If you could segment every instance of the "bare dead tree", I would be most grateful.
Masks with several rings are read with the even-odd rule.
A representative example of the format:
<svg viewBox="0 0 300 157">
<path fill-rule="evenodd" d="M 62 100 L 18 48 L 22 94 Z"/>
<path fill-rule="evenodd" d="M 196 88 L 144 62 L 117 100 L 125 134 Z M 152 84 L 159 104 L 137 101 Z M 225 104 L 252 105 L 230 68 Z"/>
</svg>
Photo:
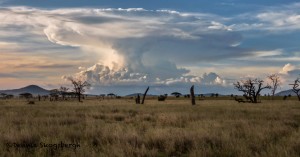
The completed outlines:
<svg viewBox="0 0 300 157">
<path fill-rule="evenodd" d="M 192 106 L 193 105 L 197 104 L 195 102 L 194 88 L 194 85 L 190 88 L 190 93 Z"/>
<path fill-rule="evenodd" d="M 144 104 L 145 98 L 149 89 L 149 87 L 148 87 L 145 92 L 143 96 L 143 98 L 141 104 Z"/>
<path fill-rule="evenodd" d="M 271 85 L 272 98 L 274 99 L 275 94 L 278 87 L 280 87 L 281 82 L 280 79 L 279 75 L 277 74 L 272 74 L 268 76 L 267 75 L 268 79 L 270 79 L 272 84 Z"/>
<path fill-rule="evenodd" d="M 300 81 L 298 77 L 294 82 L 294 84 L 288 84 L 294 86 L 292 88 L 293 92 L 297 95 L 299 102 L 300 100 L 300 92 L 299 94 L 300 90 L 300 87 L 299 89 L 300 83 Z"/>
<path fill-rule="evenodd" d="M 138 93 L 137 96 L 135 100 L 136 102 L 136 104 L 140 104 L 140 95 Z"/>
<path fill-rule="evenodd" d="M 237 83 L 234 83 L 234 87 L 239 91 L 243 92 L 245 97 L 251 101 L 253 103 L 258 103 L 258 98 L 260 94 L 260 92 L 264 89 L 271 89 L 271 86 L 267 84 L 268 85 L 263 86 L 264 81 L 256 78 L 257 79 L 250 79 L 250 78 L 246 80 L 237 81 Z"/>
<path fill-rule="evenodd" d="M 80 78 L 76 79 L 72 78 L 68 78 L 69 82 L 70 80 L 73 86 L 73 92 L 77 95 L 79 103 L 80 101 L 81 103 L 81 96 L 85 91 L 86 88 L 90 87 L 90 84 L 86 81 L 85 81 Z"/>
</svg>

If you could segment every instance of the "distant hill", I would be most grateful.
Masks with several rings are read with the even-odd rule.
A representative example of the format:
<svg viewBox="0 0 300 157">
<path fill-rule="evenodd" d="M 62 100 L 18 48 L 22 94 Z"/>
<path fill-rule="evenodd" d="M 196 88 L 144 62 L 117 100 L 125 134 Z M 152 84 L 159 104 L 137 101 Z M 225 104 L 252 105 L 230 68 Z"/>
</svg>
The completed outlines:
<svg viewBox="0 0 300 157">
<path fill-rule="evenodd" d="M 143 96 L 143 93 L 135 93 L 131 94 L 125 96 L 127 97 L 135 97 L 139 94 L 141 96 Z M 203 94 L 203 96 L 208 97 L 209 97 L 213 94 L 216 94 L 214 93 L 207 93 Z M 147 94 L 147 96 L 158 96 L 160 95 Z M 184 94 L 180 97 L 184 97 L 182 96 L 186 95 L 188 94 Z M 201 95 L 199 94 L 195 94 L 195 96 Z M 218 96 L 224 96 L 220 94 L 219 94 Z M 169 94 L 169 96 L 173 96 L 171 95 Z"/>
<path fill-rule="evenodd" d="M 0 93 L 10 94 L 14 95 L 18 95 L 22 93 L 30 93 L 34 95 L 48 95 L 50 92 L 47 90 L 40 87 L 36 85 L 31 85 L 18 89 L 4 90 L 0 90 Z"/>
<path fill-rule="evenodd" d="M 141 96 L 144 94 L 140 93 L 134 93 L 132 94 L 126 95 L 126 97 L 133 97 L 138 95 L 139 94 Z"/>
<path fill-rule="evenodd" d="M 139 94 L 141 96 L 143 96 L 143 93 L 134 93 L 132 94 L 127 95 L 124 97 L 134 97 L 138 95 Z M 147 94 L 147 96 L 156 96 L 158 95 Z"/>
<path fill-rule="evenodd" d="M 292 96 L 296 96 L 296 95 L 291 88 L 290 90 L 288 90 L 282 91 L 274 95 L 279 96 L 284 96 L 287 95 L 285 96 L 291 95 Z"/>
<path fill-rule="evenodd" d="M 202 95 L 206 97 L 209 97 L 216 94 L 217 93 L 205 93 L 204 95 L 203 93 Z M 218 94 L 218 96 L 223 96 L 225 95 Z M 195 94 L 197 96 L 201 95 L 201 94 Z"/>
</svg>

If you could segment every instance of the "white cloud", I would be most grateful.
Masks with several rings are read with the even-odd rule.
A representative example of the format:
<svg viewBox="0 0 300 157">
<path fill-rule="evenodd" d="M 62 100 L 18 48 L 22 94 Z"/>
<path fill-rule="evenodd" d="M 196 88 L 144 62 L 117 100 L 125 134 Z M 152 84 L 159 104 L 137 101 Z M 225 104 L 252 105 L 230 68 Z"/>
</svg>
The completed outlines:
<svg viewBox="0 0 300 157">
<path fill-rule="evenodd" d="M 147 84 L 160 85 L 200 83 L 211 85 L 223 85 L 227 82 L 217 75 L 210 78 L 211 74 L 200 77 L 194 76 L 187 76 L 189 70 L 183 67 L 192 62 L 197 62 L 211 60 L 219 60 L 218 55 L 222 54 L 224 58 L 239 55 L 244 55 L 240 49 L 231 46 L 241 42 L 240 35 L 231 31 L 223 24 L 220 17 L 212 19 L 212 15 L 204 14 L 198 14 L 182 13 L 170 10 L 146 10 L 141 8 L 121 9 L 64 9 L 46 10 L 35 8 L 19 7 L 0 8 L 1 31 L 0 38 L 8 39 L 11 32 L 27 32 L 14 35 L 23 35 L 27 38 L 33 39 L 41 43 L 46 44 L 40 38 L 48 39 L 48 41 L 58 46 L 70 48 L 70 51 L 79 50 L 90 55 L 90 58 L 99 61 L 90 63 L 90 65 L 96 64 L 89 68 L 83 68 L 88 65 L 78 65 L 80 71 L 76 76 L 81 76 L 95 85 L 143 85 Z M 75 57 L 77 52 L 73 52 Z M 5 33 L 6 30 L 11 31 Z"/>
<path fill-rule="evenodd" d="M 296 69 L 296 67 L 295 66 L 290 64 L 291 63 L 289 63 L 285 65 L 279 73 L 282 74 L 289 74 L 287 73 Z"/>
<path fill-rule="evenodd" d="M 18 44 L 9 42 L 1 42 L 0 40 L 0 47 L 1 51 L 10 51 L 14 49 L 18 49 Z"/>
<path fill-rule="evenodd" d="M 131 72 L 127 69 L 124 68 L 120 69 L 111 69 L 110 67 L 103 65 L 97 64 L 85 70 L 78 73 L 77 74 L 78 76 L 82 76 L 83 77 L 89 82 L 95 85 L 110 85 L 114 84 L 114 85 L 118 84 L 122 84 L 131 85 L 133 84 L 145 82 L 147 78 L 147 75 L 145 74 Z"/>
<path fill-rule="evenodd" d="M 158 85 L 179 86 L 183 85 L 194 84 L 208 85 L 215 86 L 213 85 L 225 86 L 229 85 L 227 80 L 215 73 L 205 73 L 201 76 L 187 75 L 180 74 L 172 76 L 165 77 L 161 74 L 156 74 L 156 72 L 148 73 L 140 73 L 133 71 L 128 68 L 111 68 L 107 66 L 99 64 L 96 65 L 81 71 L 74 76 L 77 77 L 83 78 L 95 86 L 117 86 L 115 85 L 129 86 L 136 85 L 134 86 L 151 85 L 153 86 Z M 175 70 L 171 70 L 171 72 Z"/>
<path fill-rule="evenodd" d="M 160 83 L 168 85 L 172 85 L 189 84 L 195 84 L 208 85 L 213 86 L 217 85 L 221 86 L 225 86 L 229 85 L 227 80 L 222 78 L 222 77 L 215 73 L 211 72 L 209 73 L 205 73 L 201 76 L 192 76 L 194 75 L 187 76 L 183 76 L 179 78 L 173 79 L 175 78 L 166 79 L 165 81 L 161 81 Z"/>
<path fill-rule="evenodd" d="M 189 60 L 197 58 L 201 60 L 216 58 L 214 54 L 219 53 L 220 49 L 229 57 L 235 55 L 244 55 L 237 52 L 242 50 L 240 49 L 227 48 L 240 42 L 241 38 L 238 34 L 229 31 L 230 29 L 220 22 L 210 19 L 210 15 L 200 14 L 196 15 L 167 10 L 160 10 L 156 11 L 137 8 L 139 9 L 69 9 L 43 10 L 34 8 L 18 7 L 14 7 L 0 11 L 1 26 L 18 25 L 31 26 L 33 31 L 43 30 L 43 32 L 51 42 L 65 46 L 81 47 L 84 51 L 93 49 L 102 53 L 103 49 L 113 51 L 126 60 L 140 58 L 148 54 L 158 53 L 177 62 L 183 57 Z M 207 43 L 213 44 L 207 48 Z M 178 43 L 182 43 L 178 49 Z M 211 50 L 213 53 L 206 53 Z"/>
<path fill-rule="evenodd" d="M 286 25 L 294 25 L 289 29 L 298 29 L 299 17 L 298 13 L 291 14 L 282 22 L 286 12 L 282 11 L 277 14 L 270 12 L 261 12 L 252 17 L 257 20 L 252 23 L 243 21 L 239 21 L 234 24 L 228 19 L 213 15 L 197 13 L 185 13 L 169 10 L 146 10 L 142 8 L 116 9 L 111 8 L 103 9 L 93 9 L 89 8 L 79 9 L 59 9 L 47 10 L 35 8 L 21 7 L 0 8 L 1 31 L 0 38 L 7 39 L 11 32 L 26 32 L 26 36 L 35 36 L 46 39 L 54 45 L 66 48 L 70 48 L 69 52 L 73 51 L 75 57 L 79 52 L 83 52 L 92 60 L 87 64 L 76 66 L 82 66 L 78 75 L 84 76 L 88 80 L 98 85 L 127 84 L 162 84 L 166 85 L 187 84 L 199 83 L 214 86 L 225 86 L 229 84 L 228 80 L 214 73 L 209 73 L 202 76 L 189 76 L 190 69 L 184 68 L 196 64 L 202 64 L 230 59 L 236 60 L 246 60 L 253 59 L 257 61 L 271 58 L 275 60 L 284 54 L 284 50 L 276 49 L 268 51 L 262 50 L 247 49 L 240 46 L 244 37 L 235 30 L 256 29 L 261 30 L 265 29 L 282 28 L 290 28 Z"/>
<path fill-rule="evenodd" d="M 279 73 L 281 85 L 281 90 L 286 90 L 291 89 L 291 85 L 290 84 L 294 82 L 294 80 L 300 77 L 300 67 L 292 64 L 290 63 L 285 64 L 281 69 L 280 68 L 278 75 Z"/>
<path fill-rule="evenodd" d="M 274 49 L 276 50 L 262 51 L 253 51 L 248 53 L 248 56 L 242 57 L 238 57 L 237 60 L 246 60 L 259 61 L 263 61 L 278 60 L 283 59 L 282 55 L 284 54 L 283 50 L 279 49 Z M 284 57 L 284 61 L 285 60 L 289 58 Z"/>
<path fill-rule="evenodd" d="M 212 29 L 223 30 L 231 31 L 233 30 L 229 27 L 225 25 L 218 22 L 212 21 L 211 24 L 212 25 L 207 28 Z"/>
<path fill-rule="evenodd" d="M 228 27 L 230 28 L 237 31 L 243 31 L 252 30 L 259 31 L 257 30 L 266 31 L 269 33 L 285 33 L 288 31 L 299 31 L 300 29 L 300 7 L 299 3 L 293 3 L 293 4 L 277 6 L 278 7 L 268 7 L 258 12 L 256 12 L 246 13 L 242 15 L 238 15 L 234 20 L 238 19 L 238 23 L 233 24 Z"/>
<path fill-rule="evenodd" d="M 85 70 L 86 68 L 81 66 L 77 68 L 80 70 Z"/>
<path fill-rule="evenodd" d="M 264 23 L 265 26 L 264 29 L 271 30 L 299 30 L 300 28 L 300 13 L 296 12 L 284 11 L 280 11 L 282 12 L 271 12 L 261 13 L 257 15 L 257 17 L 260 21 Z"/>
<path fill-rule="evenodd" d="M 278 49 L 277 50 L 267 51 L 257 51 L 253 53 L 255 57 L 266 57 L 275 56 L 282 55 L 283 54 L 282 50 Z"/>
</svg>

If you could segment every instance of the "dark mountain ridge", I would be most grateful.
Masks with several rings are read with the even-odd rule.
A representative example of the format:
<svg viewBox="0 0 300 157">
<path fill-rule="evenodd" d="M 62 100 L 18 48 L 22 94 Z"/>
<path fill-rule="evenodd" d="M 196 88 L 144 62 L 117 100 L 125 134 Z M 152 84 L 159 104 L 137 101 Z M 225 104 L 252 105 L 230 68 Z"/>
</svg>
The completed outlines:
<svg viewBox="0 0 300 157">
<path fill-rule="evenodd" d="M 14 95 L 16 96 L 22 93 L 30 93 L 34 95 L 46 95 L 50 94 L 50 91 L 40 87 L 36 85 L 30 85 L 25 87 L 17 89 L 0 90 L 0 93 L 2 93 Z M 286 96 L 290 95 L 295 96 L 297 95 L 291 89 L 289 90 L 281 91 L 276 94 L 276 96 Z M 134 93 L 126 95 L 127 96 L 133 97 L 138 95 L 139 94 L 141 96 L 144 94 L 142 93 Z M 209 98 L 212 94 L 216 94 L 214 93 L 206 93 L 202 95 Z M 149 94 L 147 95 L 150 96 L 157 96 L 159 95 Z M 223 96 L 225 95 L 219 94 L 219 96 Z M 197 96 L 201 94 L 195 94 Z M 93 95 L 92 93 L 91 95 Z"/>
<path fill-rule="evenodd" d="M 34 95 L 48 95 L 50 93 L 49 90 L 47 90 L 36 85 L 31 85 L 18 89 L 14 89 L 4 90 L 0 90 L 0 93 L 10 94 L 14 95 L 18 95 L 22 93 L 30 93 Z"/>
<path fill-rule="evenodd" d="M 292 89 L 288 90 L 287 90 L 279 92 L 276 94 L 274 95 L 279 96 L 286 96 L 291 95 L 292 96 L 296 96 L 296 92 L 295 94 Z"/>
</svg>

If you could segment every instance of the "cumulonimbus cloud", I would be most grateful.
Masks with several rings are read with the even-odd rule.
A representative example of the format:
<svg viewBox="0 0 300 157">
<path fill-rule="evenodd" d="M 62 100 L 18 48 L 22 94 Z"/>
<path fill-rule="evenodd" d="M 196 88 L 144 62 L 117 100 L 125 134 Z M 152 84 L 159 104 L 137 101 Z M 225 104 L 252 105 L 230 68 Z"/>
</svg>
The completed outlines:
<svg viewBox="0 0 300 157">
<path fill-rule="evenodd" d="M 241 41 L 241 36 L 233 32 L 224 25 L 215 20 L 224 20 L 216 15 L 214 21 L 210 21 L 213 15 L 205 14 L 190 14 L 167 10 L 147 10 L 138 8 L 126 9 L 67 9 L 45 10 L 35 8 L 19 7 L 0 9 L 0 18 L 2 21 L 2 27 L 11 25 L 26 26 L 29 30 L 32 26 L 32 33 L 38 34 L 42 32 L 50 42 L 64 46 L 76 47 L 85 52 L 95 52 L 99 58 L 99 63 L 78 73 L 85 76 L 89 81 L 96 82 L 105 84 L 115 82 L 141 82 L 145 81 L 154 83 L 161 82 L 167 83 L 188 76 L 189 70 L 183 67 L 192 62 L 197 62 L 209 60 L 220 60 L 219 56 L 230 57 L 240 55 L 244 55 L 239 47 L 231 46 Z"/>
<path fill-rule="evenodd" d="M 0 9 L 1 28 L 7 29 L 12 27 L 37 36 L 41 36 L 48 39 L 52 43 L 65 47 L 72 47 L 79 51 L 94 54 L 93 59 L 97 57 L 98 63 L 92 62 L 90 68 L 83 68 L 76 74 L 86 77 L 86 79 L 96 84 L 141 83 L 164 84 L 189 83 L 197 82 L 198 83 L 222 85 L 226 84 L 226 80 L 218 75 L 213 73 L 207 74 L 207 76 L 195 76 L 189 74 L 190 70 L 185 67 L 200 63 L 206 63 L 235 58 L 241 58 L 249 56 L 264 57 L 265 53 L 258 53 L 252 49 L 247 49 L 240 46 L 243 41 L 243 37 L 240 33 L 240 27 L 244 24 L 228 25 L 226 23 L 228 19 L 216 15 L 196 13 L 185 13 L 169 10 L 146 10 L 141 8 L 121 9 L 115 9 L 111 8 L 103 9 L 94 9 L 90 8 L 78 9 L 55 9 L 51 10 L 23 7 L 9 7 Z M 252 25 L 266 25 L 270 26 L 273 23 L 265 17 L 263 13 L 259 13 L 252 17 L 260 20 L 260 23 L 255 23 Z M 286 24 L 293 22 L 299 23 L 297 13 Z M 7 38 L 9 35 L 4 32 L 0 36 Z M 276 53 L 277 56 L 282 53 Z"/>
</svg>

